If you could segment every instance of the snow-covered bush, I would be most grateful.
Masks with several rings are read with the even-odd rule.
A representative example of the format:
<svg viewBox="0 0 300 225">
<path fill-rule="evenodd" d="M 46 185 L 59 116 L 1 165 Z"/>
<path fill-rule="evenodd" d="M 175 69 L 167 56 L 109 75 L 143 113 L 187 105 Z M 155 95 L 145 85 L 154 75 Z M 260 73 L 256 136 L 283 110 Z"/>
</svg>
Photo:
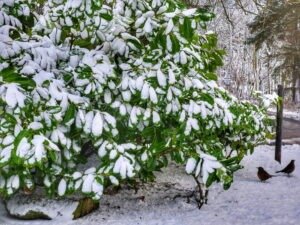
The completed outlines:
<svg viewBox="0 0 300 225">
<path fill-rule="evenodd" d="M 239 164 L 244 155 L 266 139 L 271 130 L 271 122 L 266 113 L 266 107 L 238 101 L 217 85 L 215 69 L 222 64 L 222 51 L 216 47 L 217 39 L 214 33 L 205 31 L 206 22 L 212 19 L 213 15 L 201 9 L 188 9 L 178 0 L 57 0 L 39 1 L 17 0 L 0 0 L 0 178 L 0 191 L 3 196 L 8 196 L 20 190 L 31 191 L 37 185 L 43 185 L 49 194 L 65 195 L 78 191 L 97 200 L 103 193 L 104 188 L 134 179 L 145 181 L 153 180 L 154 172 L 166 166 L 170 160 L 186 165 L 186 171 L 207 187 L 214 182 L 222 182 L 226 189 L 230 186 L 234 172 L 240 168 Z M 88 142 L 93 144 L 98 160 L 96 167 L 81 170 L 86 158 L 80 147 Z M 39 16 L 37 8 L 41 8 L 43 3 L 43 14 Z"/>
</svg>

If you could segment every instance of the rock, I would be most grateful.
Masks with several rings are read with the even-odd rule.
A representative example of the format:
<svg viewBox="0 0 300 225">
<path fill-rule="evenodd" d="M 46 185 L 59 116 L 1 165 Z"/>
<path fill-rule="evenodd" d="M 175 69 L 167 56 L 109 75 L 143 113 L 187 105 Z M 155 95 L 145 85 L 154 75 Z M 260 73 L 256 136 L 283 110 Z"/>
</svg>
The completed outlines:
<svg viewBox="0 0 300 225">
<path fill-rule="evenodd" d="M 50 220 L 57 219 L 61 220 L 63 219 L 70 220 L 77 219 L 86 215 L 90 213 L 99 207 L 99 203 L 95 203 L 92 199 L 88 198 L 76 197 L 70 197 L 63 199 L 53 198 L 55 199 L 50 199 L 43 195 L 38 193 L 35 191 L 32 195 L 18 194 L 15 195 L 5 202 L 6 208 L 9 215 L 16 218 L 26 220 L 45 219 Z"/>
<path fill-rule="evenodd" d="M 92 199 L 88 198 L 85 198 L 80 200 L 78 205 L 76 209 L 73 213 L 73 219 L 77 219 L 86 215 L 93 211 L 99 207 L 99 203 L 97 202 L 96 204 Z"/>
</svg>

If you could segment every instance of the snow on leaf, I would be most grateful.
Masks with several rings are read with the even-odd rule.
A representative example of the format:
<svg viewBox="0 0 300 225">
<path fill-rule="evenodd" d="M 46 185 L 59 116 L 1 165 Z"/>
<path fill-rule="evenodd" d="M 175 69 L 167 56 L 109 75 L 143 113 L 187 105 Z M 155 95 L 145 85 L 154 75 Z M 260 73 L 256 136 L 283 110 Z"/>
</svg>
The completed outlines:
<svg viewBox="0 0 300 225">
<path fill-rule="evenodd" d="M 94 174 L 96 172 L 96 168 L 94 167 L 92 167 L 88 169 L 83 173 L 87 175 L 88 174 Z"/>
<path fill-rule="evenodd" d="M 13 147 L 13 145 L 9 145 L 11 146 L 8 146 L 4 148 L 1 150 L 0 151 L 0 163 L 4 163 L 8 161 L 10 159 Z"/>
<path fill-rule="evenodd" d="M 113 149 L 114 150 L 110 151 L 109 158 L 111 159 L 115 159 L 118 153 L 117 150 Z"/>
<path fill-rule="evenodd" d="M 51 186 L 51 182 L 48 175 L 46 175 L 43 181 L 43 183 L 46 187 L 50 187 Z"/>
<path fill-rule="evenodd" d="M 129 91 L 123 91 L 122 94 L 122 96 L 125 102 L 126 101 L 127 102 L 131 100 L 131 92 Z"/>
<path fill-rule="evenodd" d="M 146 83 L 144 83 L 141 94 L 141 98 L 145 100 L 149 98 L 149 93 L 150 95 L 149 89 L 149 85 Z"/>
<path fill-rule="evenodd" d="M 92 131 L 93 135 L 97 137 L 102 135 L 103 129 L 103 121 L 102 117 L 98 111 L 95 115 L 95 116 L 92 123 Z"/>
<path fill-rule="evenodd" d="M 20 186 L 20 179 L 18 175 L 14 175 L 13 177 L 12 175 L 12 182 L 11 187 L 14 189 L 18 189 Z"/>
<path fill-rule="evenodd" d="M 145 23 L 144 28 L 145 33 L 151 33 L 153 29 L 151 22 L 151 18 L 148 18 Z"/>
<path fill-rule="evenodd" d="M 72 176 L 73 179 L 76 180 L 82 177 L 82 173 L 80 172 L 74 172 Z"/>
<path fill-rule="evenodd" d="M 172 52 L 173 48 L 173 45 L 169 34 L 167 37 L 167 50 L 170 52 Z"/>
<path fill-rule="evenodd" d="M 98 195 L 102 195 L 103 193 L 103 185 L 101 184 L 95 179 L 92 185 L 92 192 L 96 193 Z"/>
<path fill-rule="evenodd" d="M 189 122 L 191 126 L 194 130 L 199 130 L 199 127 L 198 122 L 195 118 L 191 118 L 191 116 L 188 120 L 188 124 Z"/>
<path fill-rule="evenodd" d="M 146 161 L 148 159 L 148 155 L 146 151 L 141 155 L 141 160 L 144 161 Z"/>
<path fill-rule="evenodd" d="M 197 9 L 198 8 L 191 8 L 193 9 L 189 9 L 182 11 L 182 14 L 185 16 L 191 16 L 196 13 Z"/>
<path fill-rule="evenodd" d="M 218 169 L 223 167 L 221 163 L 217 161 L 218 160 L 214 157 L 205 153 L 201 152 L 200 155 L 200 156 L 203 160 L 202 169 L 202 178 L 204 183 L 206 183 L 210 173 L 213 173 L 215 169 Z"/>
<path fill-rule="evenodd" d="M 137 108 L 135 107 L 133 107 L 130 113 L 130 120 L 132 124 L 137 124 L 138 120 L 137 113 Z"/>
<path fill-rule="evenodd" d="M 190 174 L 194 171 L 196 166 L 197 160 L 193 158 L 189 158 L 186 164 L 186 168 L 185 168 L 187 173 Z"/>
<path fill-rule="evenodd" d="M 116 121 L 115 117 L 112 116 L 108 113 L 104 112 L 103 114 L 104 114 L 105 121 L 113 127 L 116 127 Z"/>
<path fill-rule="evenodd" d="M 95 179 L 93 174 L 88 174 L 87 176 L 83 178 L 82 191 L 84 193 L 91 193 L 92 191 L 92 187 L 94 180 Z"/>
<path fill-rule="evenodd" d="M 76 68 L 78 66 L 80 58 L 79 60 L 79 56 L 75 55 L 74 55 L 70 57 L 69 65 L 74 68 Z"/>
<path fill-rule="evenodd" d="M 169 82 L 170 84 L 174 84 L 176 81 L 175 75 L 173 71 L 174 70 L 169 69 Z"/>
<path fill-rule="evenodd" d="M 25 95 L 21 92 L 19 87 L 15 84 L 11 83 L 13 84 L 7 84 L 3 86 L 6 87 L 6 91 L 5 98 L 3 95 L 3 98 L 6 102 L 11 108 L 15 108 L 17 106 L 21 107 L 21 108 L 25 106 L 25 99 L 26 99 Z"/>
<path fill-rule="evenodd" d="M 106 147 L 108 143 L 108 141 L 104 141 L 102 145 L 100 147 L 98 151 L 99 158 L 100 157 L 104 157 L 107 153 Z"/>
<path fill-rule="evenodd" d="M 155 111 L 154 110 L 152 114 L 153 116 L 153 123 L 155 124 L 160 122 L 160 118 L 159 114 Z"/>
<path fill-rule="evenodd" d="M 161 87 L 165 87 L 167 84 L 166 80 L 166 76 L 164 75 L 160 69 L 157 71 L 157 76 L 158 82 Z"/>
<path fill-rule="evenodd" d="M 119 183 L 118 179 L 114 176 L 109 176 L 109 178 L 112 184 L 117 185 L 119 185 Z"/>
<path fill-rule="evenodd" d="M 67 183 L 65 179 L 61 179 L 61 180 L 58 186 L 58 195 L 61 196 L 65 195 L 67 186 Z"/>
<path fill-rule="evenodd" d="M 123 163 L 124 160 L 122 155 L 120 156 L 119 157 L 115 163 L 113 170 L 114 173 L 120 173 L 121 167 L 124 162 Z"/>
<path fill-rule="evenodd" d="M 15 139 L 16 138 L 12 135 L 8 135 L 3 139 L 2 143 L 4 146 L 8 146 L 8 145 L 12 144 Z"/>
<path fill-rule="evenodd" d="M 180 63 L 184 65 L 187 63 L 187 57 L 184 51 L 181 51 L 180 54 Z"/>
<path fill-rule="evenodd" d="M 185 121 L 186 116 L 186 112 L 183 110 L 180 115 L 179 121 L 181 122 Z"/>
<path fill-rule="evenodd" d="M 120 110 L 119 110 L 121 115 L 124 116 L 126 115 L 127 111 L 126 110 L 126 106 L 122 104 L 121 106 L 120 104 Z"/>
<path fill-rule="evenodd" d="M 144 83 L 144 77 L 143 76 L 139 76 L 136 80 L 135 83 L 136 81 L 135 87 L 136 85 L 137 90 L 142 91 L 142 90 Z"/>
<path fill-rule="evenodd" d="M 165 34 L 168 34 L 173 30 L 174 26 L 173 19 L 170 19 L 167 25 L 165 32 Z"/>
<path fill-rule="evenodd" d="M 112 96 L 110 91 L 108 90 L 106 90 L 104 94 L 104 99 L 105 103 L 109 104 L 110 103 L 112 102 Z"/>
<path fill-rule="evenodd" d="M 19 143 L 16 151 L 17 156 L 19 156 L 21 158 L 25 158 L 25 155 L 26 157 L 31 147 L 30 143 L 29 143 L 27 138 L 25 137 L 23 137 Z"/>
<path fill-rule="evenodd" d="M 43 124 L 42 124 L 39 122 L 33 122 L 31 123 L 30 123 L 28 127 L 29 129 L 38 130 L 43 128 Z"/>
<path fill-rule="evenodd" d="M 150 100 L 155 104 L 159 103 L 158 102 L 157 94 L 156 93 L 153 87 L 151 87 L 149 88 Z"/>
<path fill-rule="evenodd" d="M 85 123 L 83 128 L 84 132 L 88 134 L 91 133 L 92 126 L 93 122 L 94 115 L 93 111 L 88 112 L 85 116 Z"/>
</svg>

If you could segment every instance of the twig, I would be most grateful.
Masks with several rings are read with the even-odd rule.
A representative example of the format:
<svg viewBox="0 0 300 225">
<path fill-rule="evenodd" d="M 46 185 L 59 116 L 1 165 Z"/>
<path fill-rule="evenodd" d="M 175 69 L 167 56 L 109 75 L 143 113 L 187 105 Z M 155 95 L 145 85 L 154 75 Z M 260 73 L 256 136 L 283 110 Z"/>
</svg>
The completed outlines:
<svg viewBox="0 0 300 225">
<path fill-rule="evenodd" d="M 220 0 L 221 3 L 224 10 L 225 15 L 228 21 L 231 25 L 233 28 L 234 26 L 233 21 L 231 20 L 226 8 L 225 4 L 224 4 L 223 0 Z"/>
<path fill-rule="evenodd" d="M 201 207 L 204 205 L 202 204 L 207 204 L 208 189 L 207 191 L 206 189 L 204 195 L 203 196 L 203 191 L 201 185 L 201 184 L 197 178 L 198 177 L 194 176 L 193 177 L 196 182 L 198 188 L 199 194 L 199 201 L 196 197 L 196 200 L 198 204 L 198 208 L 201 209 Z"/>
<path fill-rule="evenodd" d="M 243 12 L 244 10 L 244 14 L 245 13 L 248 14 L 246 13 L 252 14 L 257 16 L 258 14 L 253 12 L 246 9 L 245 8 L 242 3 L 241 0 L 236 0 L 237 5 L 242 9 Z"/>
</svg>

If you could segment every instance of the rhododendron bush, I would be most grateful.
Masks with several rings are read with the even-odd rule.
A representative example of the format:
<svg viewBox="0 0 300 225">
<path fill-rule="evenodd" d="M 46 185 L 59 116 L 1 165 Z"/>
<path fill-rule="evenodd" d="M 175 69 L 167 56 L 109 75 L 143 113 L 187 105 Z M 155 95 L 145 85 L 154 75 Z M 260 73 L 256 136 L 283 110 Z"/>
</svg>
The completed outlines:
<svg viewBox="0 0 300 225">
<path fill-rule="evenodd" d="M 166 166 L 171 161 L 185 165 L 186 172 L 194 177 L 203 188 L 208 187 L 214 182 L 220 182 L 228 189 L 233 180 L 233 173 L 240 168 L 239 164 L 246 152 L 252 152 L 255 146 L 264 141 L 271 131 L 271 121 L 265 110 L 276 96 L 267 96 L 269 100 L 257 105 L 237 100 L 217 84 L 216 68 L 222 65 L 223 51 L 218 49 L 216 34 L 206 30 L 206 23 L 213 18 L 212 14 L 202 9 L 188 9 L 180 0 L 50 0 L 46 1 L 14 0 L 0 0 L 0 191 L 3 196 L 10 196 L 18 191 L 33 190 L 37 184 L 44 186 L 48 194 L 62 196 L 76 192 L 80 192 L 96 200 L 100 198 L 105 188 L 134 180 L 149 181 L 154 180 L 154 172 Z M 87 143 L 92 144 L 93 156 L 97 163 L 90 166 L 83 166 L 87 161 L 88 155 L 83 153 L 82 146 Z"/>
</svg>

